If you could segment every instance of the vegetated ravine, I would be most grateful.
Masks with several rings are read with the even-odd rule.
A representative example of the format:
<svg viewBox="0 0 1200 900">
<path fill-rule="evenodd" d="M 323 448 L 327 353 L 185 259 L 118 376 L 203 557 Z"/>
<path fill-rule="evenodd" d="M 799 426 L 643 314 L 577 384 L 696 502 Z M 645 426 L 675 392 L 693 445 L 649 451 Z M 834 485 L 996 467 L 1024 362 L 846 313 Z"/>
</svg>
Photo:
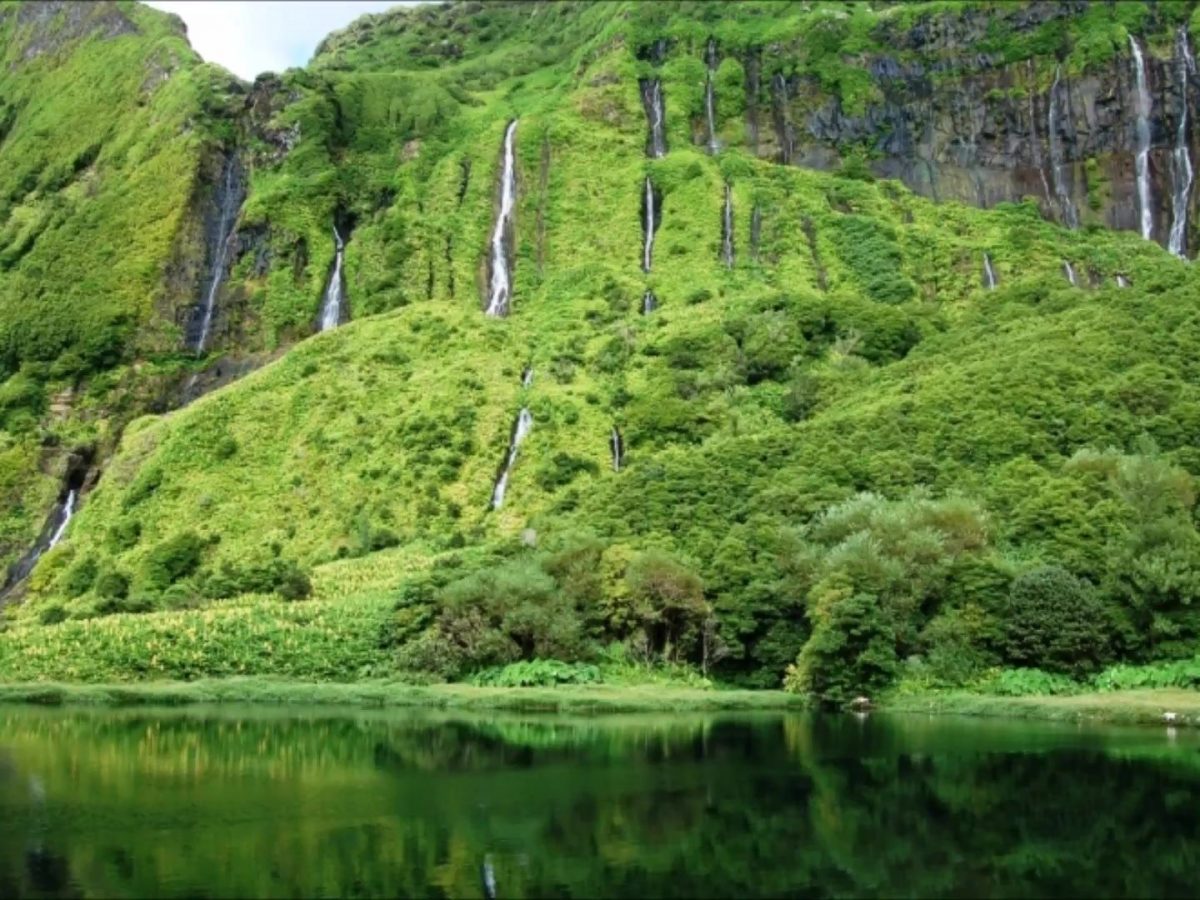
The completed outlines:
<svg viewBox="0 0 1200 900">
<path fill-rule="evenodd" d="M 325 39 L 309 65 L 244 83 L 194 55 L 177 19 L 133 3 L 0 5 L 0 489 L 0 558 L 8 568 L 1 673 L 71 678 L 121 674 L 79 636 L 111 628 L 149 648 L 145 675 L 245 672 L 339 677 L 410 670 L 453 679 L 527 659 L 681 664 L 754 686 L 786 684 L 833 702 L 907 678 L 958 685 L 991 671 L 1030 670 L 1079 681 L 1117 661 L 1153 665 L 1193 654 L 1200 628 L 1190 603 L 1200 584 L 1200 542 L 1191 513 L 1200 409 L 1190 342 L 1196 329 L 1193 3 L 815 4 L 810 3 L 451 3 L 370 15 Z M 175 659 L 149 634 L 183 634 L 205 614 L 215 643 Z M 231 663 L 235 642 L 284 639 L 308 655 Z M 317 634 L 334 611 L 350 637 L 319 651 Z M 1068 648 L 1046 634 L 1085 635 Z"/>
</svg>

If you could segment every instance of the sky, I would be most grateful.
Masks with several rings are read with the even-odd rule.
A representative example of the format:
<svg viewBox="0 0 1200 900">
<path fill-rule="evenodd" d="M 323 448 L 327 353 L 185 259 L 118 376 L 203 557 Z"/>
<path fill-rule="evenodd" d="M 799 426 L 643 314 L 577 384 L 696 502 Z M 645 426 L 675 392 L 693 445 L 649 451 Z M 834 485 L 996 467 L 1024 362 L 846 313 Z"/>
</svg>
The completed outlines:
<svg viewBox="0 0 1200 900">
<path fill-rule="evenodd" d="M 322 38 L 367 13 L 375 13 L 403 4 L 404 0 L 262 0 L 258 2 L 231 2 L 227 0 L 148 0 L 148 6 L 177 14 L 186 22 L 190 44 L 207 61 L 218 63 L 245 80 L 252 80 L 263 71 L 280 72 L 289 67 L 305 65 Z"/>
</svg>

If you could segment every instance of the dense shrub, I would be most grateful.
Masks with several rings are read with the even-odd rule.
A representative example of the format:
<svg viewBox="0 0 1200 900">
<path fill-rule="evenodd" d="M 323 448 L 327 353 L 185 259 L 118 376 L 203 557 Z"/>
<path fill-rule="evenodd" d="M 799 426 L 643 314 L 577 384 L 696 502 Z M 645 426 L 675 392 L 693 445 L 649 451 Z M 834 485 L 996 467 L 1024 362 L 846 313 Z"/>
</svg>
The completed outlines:
<svg viewBox="0 0 1200 900">
<path fill-rule="evenodd" d="M 1095 670 L 1110 658 L 1110 632 L 1109 615 L 1092 588 L 1059 566 L 1044 566 L 1020 574 L 1012 584 L 1001 647 L 1005 659 L 1011 664 L 1079 677 Z"/>
<path fill-rule="evenodd" d="M 794 665 L 787 670 L 784 685 L 787 690 L 811 695 L 825 706 L 842 706 L 859 695 L 874 696 L 894 679 L 898 668 L 894 639 L 878 598 L 866 593 L 857 593 L 836 599 L 820 614 L 809 639 Z"/>
</svg>

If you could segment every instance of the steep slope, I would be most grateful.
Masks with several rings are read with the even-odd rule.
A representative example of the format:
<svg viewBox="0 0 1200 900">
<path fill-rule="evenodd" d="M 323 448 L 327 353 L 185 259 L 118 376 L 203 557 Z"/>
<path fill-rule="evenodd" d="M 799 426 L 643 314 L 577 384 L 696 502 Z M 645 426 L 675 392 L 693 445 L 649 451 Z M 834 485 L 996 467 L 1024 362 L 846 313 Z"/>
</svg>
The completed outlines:
<svg viewBox="0 0 1200 900">
<path fill-rule="evenodd" d="M 982 80 L 983 61 L 960 71 L 964 39 L 982 28 L 1021 86 L 1046 91 L 1136 91 L 1135 45 L 1150 61 L 1151 83 L 1166 91 L 1179 26 L 1192 5 L 452 4 L 369 17 L 325 41 L 310 68 L 262 78 L 237 102 L 225 98 L 226 135 L 190 164 L 206 190 L 221 172 L 217 163 L 245 166 L 246 200 L 229 243 L 231 277 L 214 287 L 211 341 L 185 357 L 154 351 L 155 318 L 141 320 L 142 351 L 162 376 L 213 364 L 195 394 L 297 340 L 283 359 L 166 415 L 137 420 L 128 429 L 62 540 L 39 560 L 7 641 L 4 671 L 59 677 L 111 677 L 119 662 L 89 669 L 71 643 L 137 644 L 153 631 L 156 663 L 131 650 L 130 672 L 280 671 L 347 676 L 399 666 L 451 677 L 523 656 L 593 657 L 605 643 L 633 657 L 718 663 L 724 675 L 771 685 L 831 628 L 873 635 L 889 647 L 880 680 L 894 677 L 901 660 L 928 656 L 941 678 L 1017 661 L 1004 639 L 1010 586 L 1040 567 L 1057 566 L 1099 588 L 1106 609 L 1104 660 L 1189 654 L 1200 634 L 1189 608 L 1200 571 L 1189 472 L 1199 471 L 1193 346 L 1199 321 L 1193 269 L 1163 247 L 1161 209 L 1153 214 L 1150 242 L 1122 218 L 1137 190 L 1138 115 L 1120 114 L 1113 135 L 1070 152 L 1133 178 L 1107 195 L 1074 193 L 1084 228 L 1063 228 L 1021 159 L 1034 150 Z M 939 74 L 924 123 L 937 133 L 938 96 L 992 110 L 1021 149 L 989 170 L 969 160 L 962 169 L 1001 186 L 964 197 L 993 211 L 913 195 L 913 159 L 866 135 L 847 142 L 815 125 L 831 101 L 844 121 L 916 115 L 872 80 L 896 47 L 904 64 Z M 763 85 L 782 77 L 781 142 L 799 129 L 803 107 L 813 148 L 783 160 L 835 168 L 780 166 L 764 130 Z M 316 328 L 341 240 L 350 323 L 305 340 Z M 260 644 L 275 622 L 288 634 L 288 663 L 237 653 L 238 668 L 207 655 Z M 1151 170 L 1176 149 L 1176 122 L 1150 122 Z M 326 627 L 341 609 L 357 624 L 342 661 Z M 507 315 L 486 316 L 494 279 L 501 269 L 511 282 Z M 506 135 L 512 134 L 512 219 L 497 222 L 505 194 Z M 319 659 L 301 660 L 296 627 L 322 647 Z M 258 595 L 305 600 L 306 611 Z"/>
</svg>

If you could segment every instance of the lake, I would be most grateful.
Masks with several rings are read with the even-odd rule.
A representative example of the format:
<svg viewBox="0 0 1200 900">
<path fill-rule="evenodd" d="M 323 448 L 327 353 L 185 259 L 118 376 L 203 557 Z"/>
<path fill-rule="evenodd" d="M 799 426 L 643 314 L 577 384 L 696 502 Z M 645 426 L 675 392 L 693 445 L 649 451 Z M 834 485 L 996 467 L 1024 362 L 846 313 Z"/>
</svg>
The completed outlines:
<svg viewBox="0 0 1200 900">
<path fill-rule="evenodd" d="M 89 710 L 0 707 L 0 897 L 484 897 L 502 897 L 1007 896 L 1194 895 L 1200 891 L 1200 738 L 1190 733 L 925 717 L 689 714 L 597 717 L 224 708 Z"/>
</svg>

